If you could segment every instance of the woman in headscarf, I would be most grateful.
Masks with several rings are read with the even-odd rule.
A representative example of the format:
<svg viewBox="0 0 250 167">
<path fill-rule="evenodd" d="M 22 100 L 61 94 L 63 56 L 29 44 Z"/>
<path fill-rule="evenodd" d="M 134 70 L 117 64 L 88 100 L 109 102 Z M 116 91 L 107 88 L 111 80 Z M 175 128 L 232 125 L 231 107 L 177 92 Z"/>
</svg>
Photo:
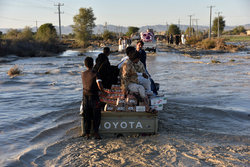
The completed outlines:
<svg viewBox="0 0 250 167">
<path fill-rule="evenodd" d="M 101 55 L 100 53 L 96 59 L 96 63 L 93 69 L 94 72 L 96 72 L 98 77 L 101 81 L 104 88 L 110 89 L 112 85 L 111 75 L 110 74 L 111 70 L 110 63 L 107 56 L 105 54 L 101 53 Z"/>
</svg>

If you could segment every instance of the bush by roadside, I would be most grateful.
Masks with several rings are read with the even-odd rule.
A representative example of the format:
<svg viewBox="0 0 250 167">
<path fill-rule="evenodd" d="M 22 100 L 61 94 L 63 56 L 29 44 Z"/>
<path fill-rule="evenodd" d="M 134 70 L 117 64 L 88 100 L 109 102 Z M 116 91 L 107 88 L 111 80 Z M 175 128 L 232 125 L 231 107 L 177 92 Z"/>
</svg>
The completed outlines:
<svg viewBox="0 0 250 167">
<path fill-rule="evenodd" d="M 203 37 L 202 39 L 202 36 L 190 36 L 192 37 L 187 37 L 186 40 L 186 44 L 189 45 L 195 45 L 199 42 L 202 41 Z"/>
<path fill-rule="evenodd" d="M 66 48 L 59 45 L 58 43 L 52 44 L 42 42 L 38 42 L 33 40 L 8 40 L 10 39 L 2 40 L 0 38 L 0 57 L 11 54 L 14 54 L 21 57 L 25 57 L 44 56 L 49 56 L 53 53 L 59 53 L 65 50 Z M 44 53 L 42 56 L 41 53 Z"/>
<path fill-rule="evenodd" d="M 187 44 L 191 45 L 192 46 L 200 49 L 211 50 L 219 50 L 226 51 L 235 52 L 244 48 L 244 46 L 240 46 L 231 44 L 226 44 L 226 39 L 224 38 L 210 38 L 212 39 L 207 38 L 202 40 L 202 38 L 192 37 L 187 40 Z"/>
<path fill-rule="evenodd" d="M 10 29 L 6 34 L 2 34 L 0 40 L 0 57 L 11 54 L 14 54 L 21 57 L 45 56 L 51 56 L 51 55 L 59 53 L 65 50 L 66 50 L 66 46 L 61 44 L 58 40 L 55 28 L 52 24 L 48 23 L 40 26 L 37 33 L 33 33 L 29 27 L 25 27 L 22 31 L 15 29 Z"/>
</svg>

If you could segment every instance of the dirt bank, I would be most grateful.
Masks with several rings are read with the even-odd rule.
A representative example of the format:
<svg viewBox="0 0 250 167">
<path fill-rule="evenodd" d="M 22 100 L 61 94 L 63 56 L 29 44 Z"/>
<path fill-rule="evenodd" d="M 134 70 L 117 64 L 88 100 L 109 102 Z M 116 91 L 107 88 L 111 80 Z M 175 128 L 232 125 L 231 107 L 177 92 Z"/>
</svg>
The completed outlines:
<svg viewBox="0 0 250 167">
<path fill-rule="evenodd" d="M 235 52 L 245 50 L 247 49 L 242 46 L 237 47 L 233 46 L 232 45 L 231 50 L 229 46 L 228 49 L 203 49 L 198 47 L 187 45 L 171 45 L 164 43 L 159 43 L 157 46 L 159 52 L 173 52 L 183 54 L 187 56 L 193 57 L 197 57 L 197 58 L 202 55 L 219 54 L 224 53 Z"/>
</svg>

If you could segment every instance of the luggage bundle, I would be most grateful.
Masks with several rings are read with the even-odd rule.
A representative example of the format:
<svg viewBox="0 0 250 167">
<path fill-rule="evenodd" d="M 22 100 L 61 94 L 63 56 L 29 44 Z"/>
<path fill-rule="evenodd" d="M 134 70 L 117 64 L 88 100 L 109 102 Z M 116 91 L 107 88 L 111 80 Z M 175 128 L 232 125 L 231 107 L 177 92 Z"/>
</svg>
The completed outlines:
<svg viewBox="0 0 250 167">
<path fill-rule="evenodd" d="M 139 95 L 133 94 L 129 94 L 125 96 L 122 91 L 120 85 L 112 85 L 111 89 L 105 89 L 105 94 L 104 92 L 100 92 L 99 97 L 101 102 L 107 103 L 106 104 L 103 111 L 107 112 L 146 112 L 146 108 L 144 104 L 138 96 Z M 156 96 L 152 97 L 149 97 L 150 104 L 151 108 L 157 110 L 157 111 L 162 110 L 163 110 L 163 104 L 165 104 L 168 102 L 167 101 L 166 97 L 162 96 Z"/>
</svg>

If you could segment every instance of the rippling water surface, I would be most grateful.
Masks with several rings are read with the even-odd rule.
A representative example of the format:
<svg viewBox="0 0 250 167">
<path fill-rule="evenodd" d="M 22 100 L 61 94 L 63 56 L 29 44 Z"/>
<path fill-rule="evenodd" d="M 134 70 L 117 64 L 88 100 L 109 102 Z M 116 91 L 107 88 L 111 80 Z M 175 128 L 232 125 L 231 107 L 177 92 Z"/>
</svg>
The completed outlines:
<svg viewBox="0 0 250 167">
<path fill-rule="evenodd" d="M 178 139 L 188 134 L 189 140 L 203 143 L 198 136 L 202 136 L 215 143 L 220 143 L 221 138 L 230 142 L 238 142 L 249 146 L 250 128 L 250 55 L 245 52 L 210 55 L 202 55 L 200 59 L 195 59 L 174 53 L 158 52 L 157 55 L 148 55 L 147 63 L 147 67 L 154 80 L 160 84 L 160 94 L 166 94 L 168 98 L 169 103 L 165 106 L 165 110 L 159 114 L 160 127 L 158 135 L 167 136 L 174 134 L 173 138 Z M 28 58 L 22 58 L 6 63 L 0 63 L 0 165 L 18 166 L 36 164 L 43 166 L 41 158 L 48 145 L 67 140 L 78 135 L 80 120 L 78 113 L 82 92 L 80 73 L 84 69 L 83 64 L 84 56 L 77 56 L 78 52 L 74 51 L 68 51 L 56 57 Z M 21 76 L 11 78 L 5 73 L 16 64 L 24 71 Z M 117 64 L 123 55 L 110 55 L 111 64 Z M 101 52 L 97 51 L 85 53 L 94 58 Z M 211 63 L 211 60 L 218 60 L 222 63 L 216 64 Z"/>
</svg>

